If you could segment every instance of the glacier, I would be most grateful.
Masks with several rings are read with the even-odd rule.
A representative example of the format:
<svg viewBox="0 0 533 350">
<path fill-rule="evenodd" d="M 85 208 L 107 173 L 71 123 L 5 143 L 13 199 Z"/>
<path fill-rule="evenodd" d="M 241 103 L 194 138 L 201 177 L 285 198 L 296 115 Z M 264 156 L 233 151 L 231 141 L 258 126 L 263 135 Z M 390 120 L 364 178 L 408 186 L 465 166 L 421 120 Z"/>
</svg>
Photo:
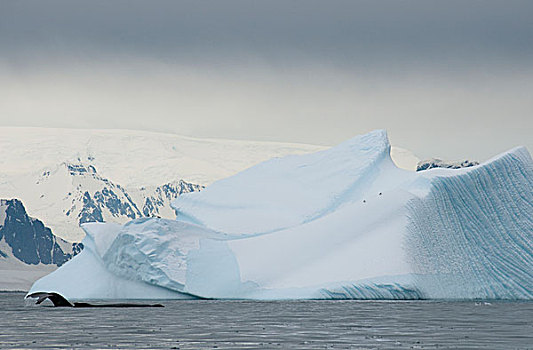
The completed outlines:
<svg viewBox="0 0 533 350">
<path fill-rule="evenodd" d="M 516 148 L 479 165 L 461 169 L 438 168 L 417 172 L 399 169 L 391 159 L 389 142 L 385 131 L 378 130 L 354 138 L 332 148 L 314 153 L 274 158 L 247 169 L 235 175 L 215 182 L 202 191 L 184 194 L 172 202 L 177 220 L 153 218 L 134 219 L 125 225 L 90 223 L 81 226 L 87 234 L 83 242 L 86 249 L 59 269 L 37 281 L 29 292 L 58 292 L 71 299 L 183 298 L 294 299 L 533 299 L 533 161 L 525 147 Z"/>
</svg>

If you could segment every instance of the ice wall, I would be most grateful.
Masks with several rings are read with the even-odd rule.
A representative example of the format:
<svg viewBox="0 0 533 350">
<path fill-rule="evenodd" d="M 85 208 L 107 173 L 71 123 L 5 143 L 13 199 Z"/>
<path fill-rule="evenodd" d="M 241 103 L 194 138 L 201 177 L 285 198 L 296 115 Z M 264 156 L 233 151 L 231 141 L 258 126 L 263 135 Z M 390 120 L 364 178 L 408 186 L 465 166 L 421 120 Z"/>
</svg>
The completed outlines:
<svg viewBox="0 0 533 350">
<path fill-rule="evenodd" d="M 409 222 L 406 243 L 411 265 L 416 276 L 416 284 L 426 298 L 533 299 L 533 163 L 525 147 L 511 151 L 483 165 L 456 176 L 438 176 L 432 179 L 430 192 L 427 196 L 413 199 L 409 204 Z"/>
</svg>

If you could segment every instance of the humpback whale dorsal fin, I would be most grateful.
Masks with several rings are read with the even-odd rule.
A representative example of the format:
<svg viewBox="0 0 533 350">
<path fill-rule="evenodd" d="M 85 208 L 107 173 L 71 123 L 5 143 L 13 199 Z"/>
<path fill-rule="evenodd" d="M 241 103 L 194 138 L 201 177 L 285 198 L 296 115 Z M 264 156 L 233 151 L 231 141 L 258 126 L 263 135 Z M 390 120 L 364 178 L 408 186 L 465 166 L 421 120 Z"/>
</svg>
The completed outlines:
<svg viewBox="0 0 533 350">
<path fill-rule="evenodd" d="M 27 298 L 37 298 L 36 305 L 41 304 L 44 300 L 48 299 L 52 302 L 54 306 L 59 307 L 57 306 L 71 307 L 75 306 L 69 302 L 66 298 L 59 294 L 54 292 L 37 292 L 28 295 Z"/>
</svg>

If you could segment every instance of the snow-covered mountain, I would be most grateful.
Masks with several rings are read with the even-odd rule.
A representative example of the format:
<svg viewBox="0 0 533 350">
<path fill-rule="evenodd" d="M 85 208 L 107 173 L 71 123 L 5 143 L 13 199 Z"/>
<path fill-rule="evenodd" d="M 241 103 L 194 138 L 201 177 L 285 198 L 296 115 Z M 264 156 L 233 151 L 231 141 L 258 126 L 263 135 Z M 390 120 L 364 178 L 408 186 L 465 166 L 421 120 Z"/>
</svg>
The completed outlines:
<svg viewBox="0 0 533 350">
<path fill-rule="evenodd" d="M 55 236 L 50 229 L 39 220 L 28 216 L 22 202 L 16 199 L 0 199 L 0 290 L 23 290 L 29 288 L 35 279 L 49 273 L 69 260 L 82 249 L 83 245 L 69 243 Z"/>
<path fill-rule="evenodd" d="M 79 225 L 86 222 L 115 222 L 122 223 L 135 218 L 157 216 L 171 218 L 175 216 L 173 211 L 170 207 L 170 201 L 176 198 L 183 193 L 200 190 L 202 186 L 188 183 L 182 180 L 173 181 L 159 186 L 145 186 L 138 188 L 128 189 L 101 175 L 89 159 L 85 160 L 77 159 L 74 163 L 64 162 L 56 166 L 42 170 L 38 176 L 31 174 L 14 179 L 10 183 L 9 195 L 23 199 L 25 205 L 31 208 L 34 215 L 47 223 L 55 234 L 71 241 L 80 241 L 84 235 Z"/>
<path fill-rule="evenodd" d="M 181 179 L 187 182 L 205 185 L 226 177 L 262 161 L 275 157 L 312 152 L 325 148 L 320 146 L 272 142 L 263 142 L 232 140 L 200 139 L 171 134 L 126 130 L 52 129 L 54 128 L 0 127 L 0 148 L 3 152 L 0 158 L 0 183 L 11 180 L 15 176 L 34 173 L 46 168 L 54 167 L 64 162 L 76 163 L 78 159 L 95 167 L 99 173 L 126 188 L 136 188 L 144 186 L 155 186 Z"/>
<path fill-rule="evenodd" d="M 440 168 L 457 169 L 475 166 L 480 164 L 476 161 L 465 160 L 461 161 L 445 161 L 435 158 L 431 158 L 433 159 L 424 160 L 417 163 L 416 171 L 421 171 L 430 169 L 435 168 Z"/>
<path fill-rule="evenodd" d="M 68 298 L 175 298 L 318 299 L 533 299 L 533 161 L 526 148 L 518 147 L 479 165 L 460 169 L 439 168 L 416 172 L 399 169 L 391 159 L 389 142 L 385 131 L 379 130 L 354 138 L 330 149 L 310 154 L 271 159 L 211 185 L 204 190 L 181 195 L 171 203 L 177 214 L 176 220 L 153 218 L 134 219 L 124 225 L 93 223 L 82 226 L 87 233 L 84 251 L 56 271 L 36 282 L 30 292 L 56 291 Z"/>
<path fill-rule="evenodd" d="M 293 143 L 251 141 L 239 140 L 195 138 L 172 134 L 127 130 L 105 130 L 16 127 L 0 127 L 0 150 L 4 150 L 0 159 L 0 184 L 22 174 L 27 174 L 65 162 L 74 162 L 78 159 L 87 160 L 102 174 L 125 187 L 155 186 L 178 179 L 197 184 L 208 185 L 215 181 L 232 175 L 262 161 L 291 154 L 302 154 L 319 151 L 328 148 L 323 146 Z M 416 169 L 416 157 L 408 151 L 393 146 L 391 153 L 393 160 L 402 168 Z"/>
</svg>

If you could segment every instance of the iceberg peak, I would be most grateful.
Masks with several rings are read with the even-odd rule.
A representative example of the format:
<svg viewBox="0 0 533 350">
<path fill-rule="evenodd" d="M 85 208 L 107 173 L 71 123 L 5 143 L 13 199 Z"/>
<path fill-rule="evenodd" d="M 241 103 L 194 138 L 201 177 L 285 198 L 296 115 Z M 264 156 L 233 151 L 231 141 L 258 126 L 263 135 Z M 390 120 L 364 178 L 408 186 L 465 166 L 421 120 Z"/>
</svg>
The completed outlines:
<svg viewBox="0 0 533 350">
<path fill-rule="evenodd" d="M 372 178 L 380 162 L 390 162 L 390 145 L 385 130 L 378 130 L 352 138 L 332 148 L 312 154 L 286 156 L 282 158 L 275 158 L 252 167 L 234 176 L 216 182 L 201 192 L 181 196 L 170 204 L 176 210 L 178 220 L 193 223 L 212 230 L 242 235 L 259 234 L 275 231 L 310 221 L 339 206 L 348 201 L 358 200 L 364 188 Z M 219 215 L 220 208 L 224 208 L 224 216 Z"/>
</svg>

